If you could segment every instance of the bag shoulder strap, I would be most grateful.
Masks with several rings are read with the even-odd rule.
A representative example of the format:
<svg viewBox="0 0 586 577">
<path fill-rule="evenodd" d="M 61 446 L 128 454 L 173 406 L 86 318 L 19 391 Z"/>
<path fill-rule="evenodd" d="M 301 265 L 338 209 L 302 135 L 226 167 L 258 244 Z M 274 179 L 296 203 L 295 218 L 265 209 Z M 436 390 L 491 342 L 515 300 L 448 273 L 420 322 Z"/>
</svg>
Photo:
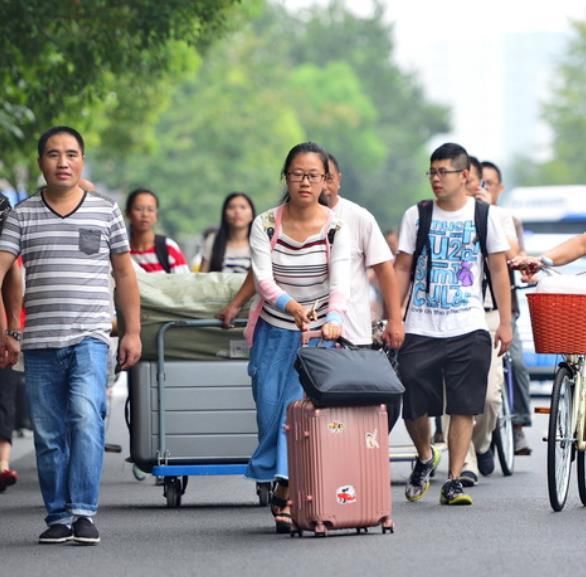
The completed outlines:
<svg viewBox="0 0 586 577">
<path fill-rule="evenodd" d="M 166 237 L 164 235 L 160 235 L 156 234 L 155 237 L 155 253 L 159 262 L 163 268 L 166 273 L 170 273 L 171 269 L 168 250 L 167 241 Z"/>
<path fill-rule="evenodd" d="M 490 205 L 483 201 L 475 200 L 474 220 L 477 236 L 483 259 L 483 263 L 484 275 L 482 285 L 482 295 L 484 300 L 487 288 L 489 289 L 491 295 L 493 306 L 497 309 L 496 301 L 493 290 L 488 263 L 487 237 L 488 231 L 488 220 Z"/>
<path fill-rule="evenodd" d="M 426 294 L 429 290 L 431 275 L 431 247 L 429 237 L 429 233 L 431 228 L 433 209 L 433 200 L 421 200 L 417 205 L 419 219 L 417 233 L 415 251 L 412 258 L 411 277 L 411 283 L 413 283 L 415 278 L 415 271 L 417 266 L 417 262 L 423 251 L 427 247 L 426 285 Z"/>
</svg>

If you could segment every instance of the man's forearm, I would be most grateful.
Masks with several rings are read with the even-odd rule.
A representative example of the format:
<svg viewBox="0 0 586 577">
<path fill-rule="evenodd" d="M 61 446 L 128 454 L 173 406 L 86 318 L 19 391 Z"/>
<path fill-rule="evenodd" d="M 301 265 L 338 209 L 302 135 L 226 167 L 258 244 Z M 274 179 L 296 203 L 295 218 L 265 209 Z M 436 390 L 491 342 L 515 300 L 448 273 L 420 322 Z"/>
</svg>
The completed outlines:
<svg viewBox="0 0 586 577">
<path fill-rule="evenodd" d="M 586 255 L 586 234 L 582 234 L 567 241 L 548 251 L 544 255 L 552 260 L 556 266 L 560 266 L 566 264 Z"/>
<path fill-rule="evenodd" d="M 140 299 L 137 281 L 135 276 L 129 275 L 120 275 L 116 280 L 116 289 L 115 294 L 117 306 L 121 312 L 124 322 L 124 334 L 134 334 L 138 335 L 140 332 Z"/>
<path fill-rule="evenodd" d="M 397 277 L 391 261 L 387 261 L 378 264 L 373 267 L 381 290 L 386 308 L 391 319 L 401 319 L 401 301 Z"/>
<path fill-rule="evenodd" d="M 23 296 L 23 285 L 22 272 L 15 262 L 9 269 L 2 283 L 2 300 L 4 304 L 5 318 L 2 314 L 2 324 L 6 320 L 7 326 L 1 328 L 11 330 L 16 330 L 20 329 L 20 317 L 22 308 Z"/>
<path fill-rule="evenodd" d="M 509 275 L 505 257 L 503 253 L 499 255 L 489 256 L 489 262 L 492 286 L 499 314 L 500 322 L 507 325 L 512 322 L 511 307 L 511 295 Z"/>
</svg>

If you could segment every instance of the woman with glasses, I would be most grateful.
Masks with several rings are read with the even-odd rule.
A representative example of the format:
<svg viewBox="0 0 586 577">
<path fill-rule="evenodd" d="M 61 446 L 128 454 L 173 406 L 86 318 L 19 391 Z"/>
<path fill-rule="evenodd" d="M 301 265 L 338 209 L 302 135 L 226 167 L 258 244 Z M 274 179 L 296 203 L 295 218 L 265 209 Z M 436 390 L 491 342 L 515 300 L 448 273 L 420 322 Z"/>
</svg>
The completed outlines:
<svg viewBox="0 0 586 577">
<path fill-rule="evenodd" d="M 292 527 L 288 501 L 287 443 L 284 429 L 287 407 L 291 402 L 302 398 L 303 393 L 294 364 L 301 341 L 300 331 L 320 330 L 324 340 L 336 340 L 342 333 L 342 323 L 349 289 L 350 235 L 331 210 L 319 203 L 328 169 L 327 153 L 315 143 L 307 142 L 295 146 L 287 155 L 282 172 L 287 187 L 283 204 L 260 215 L 253 222 L 250 242 L 254 279 L 259 301 L 249 317 L 247 336 L 251 349 L 249 368 L 257 410 L 259 443 L 248 465 L 246 476 L 259 482 L 277 481 L 272 501 L 272 512 L 275 519 L 277 532 L 289 532 Z"/>
<path fill-rule="evenodd" d="M 233 192 L 227 196 L 223 203 L 220 227 L 217 233 L 208 236 L 204 246 L 204 254 L 201 268 L 201 272 L 223 272 L 246 273 L 250 267 L 250 250 L 249 239 L 252 222 L 256 214 L 254 205 L 251 199 L 243 192 Z"/>
<path fill-rule="evenodd" d="M 185 258 L 176 242 L 167 237 L 155 234 L 159 205 L 158 197 L 153 191 L 143 188 L 133 190 L 128 196 L 126 203 L 126 214 L 129 224 L 130 253 L 133 260 L 141 269 L 147 272 L 183 273 L 190 271 Z"/>
</svg>

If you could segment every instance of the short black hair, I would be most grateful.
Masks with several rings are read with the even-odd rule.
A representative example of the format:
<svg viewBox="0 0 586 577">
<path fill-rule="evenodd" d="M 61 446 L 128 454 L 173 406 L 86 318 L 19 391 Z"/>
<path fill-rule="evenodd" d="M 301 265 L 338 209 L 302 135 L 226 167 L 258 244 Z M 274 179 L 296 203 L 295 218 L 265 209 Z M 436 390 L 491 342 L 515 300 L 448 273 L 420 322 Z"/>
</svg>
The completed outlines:
<svg viewBox="0 0 586 577">
<path fill-rule="evenodd" d="M 478 158 L 474 156 L 469 155 L 470 168 L 474 167 L 477 171 L 479 179 L 482 180 L 482 166 Z"/>
<path fill-rule="evenodd" d="M 499 183 L 502 183 L 502 175 L 501 171 L 498 166 L 494 163 L 490 161 L 482 161 L 481 164 L 482 168 L 487 168 L 492 169 L 496 172 L 498 177 Z"/>
<path fill-rule="evenodd" d="M 330 168 L 329 163 L 331 162 L 334 166 L 336 170 L 336 172 L 341 173 L 340 165 L 336 157 L 330 152 L 327 153 L 328 161 L 328 173 Z"/>
<path fill-rule="evenodd" d="M 85 146 L 83 138 L 77 130 L 67 126 L 56 126 L 51 128 L 41 135 L 38 141 L 37 149 L 39 158 L 43 155 L 48 140 L 54 135 L 66 133 L 74 137 L 78 143 L 83 156 L 85 152 Z"/>
<path fill-rule="evenodd" d="M 470 161 L 469 156 L 465 148 L 458 144 L 454 143 L 444 143 L 433 152 L 430 159 L 431 163 L 435 161 L 446 160 L 450 160 L 455 168 L 462 170 L 470 168 Z"/>
</svg>

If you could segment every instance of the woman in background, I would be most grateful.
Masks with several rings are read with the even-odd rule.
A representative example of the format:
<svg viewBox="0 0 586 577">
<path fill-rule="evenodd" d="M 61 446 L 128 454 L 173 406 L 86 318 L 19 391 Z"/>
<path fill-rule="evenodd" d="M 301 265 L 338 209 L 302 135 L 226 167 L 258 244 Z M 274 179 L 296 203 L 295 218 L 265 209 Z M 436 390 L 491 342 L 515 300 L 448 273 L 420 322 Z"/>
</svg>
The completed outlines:
<svg viewBox="0 0 586 577">
<path fill-rule="evenodd" d="M 223 203 L 220 227 L 217 233 L 208 237 L 204 246 L 204 254 L 200 272 L 221 272 L 246 273 L 250 267 L 251 260 L 249 239 L 252 223 L 256 215 L 254 204 L 250 198 L 243 192 L 233 192 L 227 196 Z"/>
<path fill-rule="evenodd" d="M 169 238 L 161 235 L 156 235 L 154 228 L 157 222 L 159 203 L 158 197 L 153 191 L 143 188 L 134 189 L 128 196 L 126 203 L 126 214 L 129 224 L 129 231 L 130 253 L 133 260 L 140 268 L 147 272 L 187 273 L 189 269 L 185 258 L 176 242 Z"/>
</svg>

